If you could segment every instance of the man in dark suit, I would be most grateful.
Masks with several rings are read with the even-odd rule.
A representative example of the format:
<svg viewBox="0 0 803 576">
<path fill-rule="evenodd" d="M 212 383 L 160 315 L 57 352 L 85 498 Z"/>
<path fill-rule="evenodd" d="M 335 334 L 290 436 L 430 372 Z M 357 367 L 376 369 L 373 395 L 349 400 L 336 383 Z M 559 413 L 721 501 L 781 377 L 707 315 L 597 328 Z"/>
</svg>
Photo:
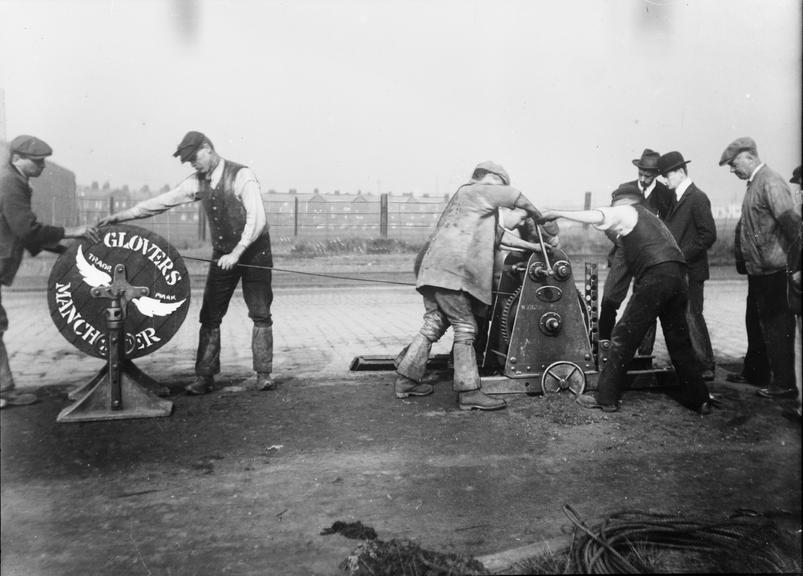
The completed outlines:
<svg viewBox="0 0 803 576">
<path fill-rule="evenodd" d="M 704 380 L 714 380 L 715 363 L 709 335 L 703 313 L 704 283 L 709 277 L 709 270 L 707 252 L 716 240 L 716 228 L 712 213 L 709 198 L 692 181 L 688 176 L 687 163 L 679 151 L 673 151 L 661 156 L 658 161 L 659 172 L 666 180 L 668 188 L 675 192 L 676 200 L 665 221 L 667 226 L 675 238 L 687 262 L 689 290 L 687 317 L 692 344 L 700 361 Z"/>
<path fill-rule="evenodd" d="M 616 319 L 618 310 L 627 295 L 633 275 L 625 263 L 620 239 L 610 230 L 605 233 L 614 244 L 608 256 L 609 271 L 605 281 L 598 325 L 600 342 L 607 347 Z M 663 221 L 674 203 L 674 194 L 662 183 L 657 180 L 658 172 L 657 164 L 660 154 L 646 147 L 640 158 L 631 160 L 638 170 L 638 179 L 621 185 L 639 189 L 642 195 L 642 204 Z M 651 353 L 655 335 L 655 324 L 646 335 L 639 352 L 647 356 Z"/>
</svg>

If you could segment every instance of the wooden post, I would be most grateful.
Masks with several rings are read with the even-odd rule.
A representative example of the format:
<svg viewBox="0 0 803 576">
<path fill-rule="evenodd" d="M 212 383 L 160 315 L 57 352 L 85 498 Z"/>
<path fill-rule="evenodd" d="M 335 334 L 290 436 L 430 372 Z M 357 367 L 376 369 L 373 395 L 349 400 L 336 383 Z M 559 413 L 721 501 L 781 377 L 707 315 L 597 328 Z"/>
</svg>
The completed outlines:
<svg viewBox="0 0 803 576">
<path fill-rule="evenodd" d="M 294 199 L 294 237 L 298 237 L 299 225 L 299 201 L 297 196 L 295 196 Z"/>
<path fill-rule="evenodd" d="M 380 236 L 383 238 L 387 238 L 388 234 L 388 194 L 384 193 L 380 195 Z"/>
<path fill-rule="evenodd" d="M 584 203 L 584 210 L 590 210 L 591 208 L 591 193 L 592 192 L 589 191 L 585 192 Z M 584 224 L 582 229 L 586 230 L 589 228 L 589 224 Z"/>
</svg>

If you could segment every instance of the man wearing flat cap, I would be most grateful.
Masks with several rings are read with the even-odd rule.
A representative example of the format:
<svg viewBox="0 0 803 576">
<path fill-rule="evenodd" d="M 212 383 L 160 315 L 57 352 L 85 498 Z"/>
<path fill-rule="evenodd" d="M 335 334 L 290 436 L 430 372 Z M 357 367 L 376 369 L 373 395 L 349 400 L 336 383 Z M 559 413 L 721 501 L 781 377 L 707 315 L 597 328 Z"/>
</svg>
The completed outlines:
<svg viewBox="0 0 803 576">
<path fill-rule="evenodd" d="M 766 398 L 794 396 L 796 392 L 794 369 L 794 344 L 795 318 L 788 305 L 786 268 L 789 251 L 799 240 L 801 232 L 801 216 L 796 210 L 791 192 L 784 178 L 760 160 L 755 141 L 749 137 L 740 137 L 730 143 L 721 155 L 719 166 L 728 165 L 731 173 L 747 183 L 741 211 L 739 243 L 748 278 L 748 299 L 754 298 L 757 310 L 760 330 L 765 348 L 767 366 L 750 367 L 771 375 L 766 387 L 758 389 L 757 394 Z"/>
<path fill-rule="evenodd" d="M 660 318 L 669 355 L 677 373 L 680 386 L 680 401 L 683 405 L 704 415 L 710 413 L 714 400 L 702 378 L 687 326 L 686 311 L 688 294 L 685 259 L 674 237 L 662 221 L 643 204 L 641 190 L 631 183 L 621 185 L 612 195 L 613 205 L 609 207 L 579 211 L 545 210 L 542 216 L 546 220 L 564 218 L 591 225 L 603 231 L 612 230 L 620 239 L 625 260 L 635 279 L 633 293 L 620 320 L 614 327 L 607 359 L 600 370 L 597 393 L 579 396 L 576 401 L 585 408 L 594 408 L 609 412 L 618 411 L 626 385 L 627 367 L 648 330 Z"/>
<path fill-rule="evenodd" d="M 195 367 L 196 379 L 184 389 L 189 394 L 204 394 L 213 390 L 214 376 L 220 372 L 221 323 L 237 285 L 242 281 L 243 296 L 252 322 L 252 357 L 256 380 L 247 386 L 260 390 L 273 390 L 276 383 L 271 379 L 273 355 L 271 266 L 273 266 L 268 224 L 258 180 L 249 168 L 222 158 L 216 151 L 211 141 L 202 132 L 190 131 L 183 138 L 173 155 L 183 163 L 190 162 L 195 172 L 173 189 L 101 220 L 102 225 L 149 217 L 181 204 L 201 201 L 206 213 L 211 235 L 214 261 L 209 268 L 200 317 L 201 324 Z"/>
<path fill-rule="evenodd" d="M 29 180 L 41 175 L 45 166 L 45 158 L 52 155 L 52 149 L 47 143 L 33 136 L 22 135 L 13 139 L 9 146 L 9 160 L 0 167 L 0 285 L 11 285 L 22 261 L 24 249 L 34 256 L 43 250 L 58 251 L 64 250 L 58 243 L 65 238 L 85 238 L 98 242 L 98 236 L 94 228 L 86 226 L 66 228 L 41 224 L 32 210 L 32 188 Z M 32 394 L 15 394 L 15 384 L 10 368 L 7 353 L 2 337 L 8 326 L 8 319 L 2 303 L 0 290 L 0 406 L 28 404 L 37 399 Z"/>
<path fill-rule="evenodd" d="M 608 256 L 608 273 L 605 280 L 598 324 L 598 335 L 603 347 L 609 342 L 618 311 L 628 292 L 633 274 L 628 270 L 621 248 L 621 242 L 610 230 L 605 233 L 614 244 Z M 636 186 L 642 194 L 642 203 L 662 220 L 666 217 L 674 202 L 674 194 L 662 183 L 657 180 L 658 172 L 657 164 L 660 154 L 646 147 L 640 158 L 631 160 L 638 170 L 638 179 L 625 184 L 629 186 Z M 655 329 L 649 330 L 639 352 L 646 355 L 651 353 L 654 341 Z"/>
<path fill-rule="evenodd" d="M 716 227 L 709 200 L 706 194 L 695 185 L 689 177 L 687 166 L 690 162 L 685 160 L 680 152 L 672 151 L 661 156 L 658 161 L 659 172 L 666 180 L 668 188 L 675 192 L 676 200 L 665 221 L 677 242 L 687 263 L 689 291 L 687 314 L 687 321 L 693 346 L 699 359 L 704 380 L 713 380 L 715 376 L 715 362 L 709 334 L 703 313 L 704 297 L 704 283 L 709 277 L 708 251 L 716 240 Z"/>
<path fill-rule="evenodd" d="M 433 386 L 422 382 L 432 343 L 438 341 L 451 324 L 454 332 L 453 358 L 454 364 L 453 390 L 458 393 L 458 405 L 461 410 L 494 410 L 505 408 L 505 402 L 482 393 L 474 345 L 477 334 L 477 322 L 474 315 L 482 316 L 491 304 L 497 222 L 500 207 L 521 208 L 534 218 L 540 218 L 540 213 L 521 192 L 510 186 L 510 179 L 503 167 L 488 160 L 477 165 L 469 182 L 458 189 L 448 202 L 421 258 L 417 276 L 416 288 L 423 296 L 425 310 L 423 327 L 396 360 L 398 374 L 394 387 L 396 397 L 423 396 L 433 393 Z"/>
</svg>

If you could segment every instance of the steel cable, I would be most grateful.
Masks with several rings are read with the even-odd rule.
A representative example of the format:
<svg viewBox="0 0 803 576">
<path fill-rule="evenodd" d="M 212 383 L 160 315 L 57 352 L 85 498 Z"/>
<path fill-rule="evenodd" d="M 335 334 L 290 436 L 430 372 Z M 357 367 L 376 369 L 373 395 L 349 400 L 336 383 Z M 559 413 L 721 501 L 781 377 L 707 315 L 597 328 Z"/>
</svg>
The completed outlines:
<svg viewBox="0 0 803 576">
<path fill-rule="evenodd" d="M 698 522 L 664 514 L 656 514 L 638 511 L 616 513 L 608 518 L 599 527 L 592 529 L 585 525 L 572 507 L 566 503 L 563 508 L 564 512 L 575 527 L 575 535 L 568 555 L 575 571 L 592 574 L 639 573 L 645 570 L 634 565 L 631 552 L 638 551 L 638 546 L 712 554 L 735 552 L 749 553 L 751 558 L 760 570 L 779 572 L 784 570 L 782 561 L 771 547 L 767 546 L 766 531 L 775 529 L 774 523 L 766 518 L 756 517 L 733 517 L 723 522 Z"/>
</svg>

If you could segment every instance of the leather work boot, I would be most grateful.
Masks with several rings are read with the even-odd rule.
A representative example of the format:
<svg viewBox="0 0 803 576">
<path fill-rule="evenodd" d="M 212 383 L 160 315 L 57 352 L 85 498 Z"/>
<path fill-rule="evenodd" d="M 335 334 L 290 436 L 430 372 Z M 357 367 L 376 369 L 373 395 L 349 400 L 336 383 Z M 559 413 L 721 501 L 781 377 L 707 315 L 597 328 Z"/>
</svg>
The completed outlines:
<svg viewBox="0 0 803 576">
<path fill-rule="evenodd" d="M 197 376 L 193 382 L 185 387 L 185 391 L 190 395 L 202 395 L 213 391 L 214 381 L 213 376 Z"/>
<path fill-rule="evenodd" d="M 271 379 L 270 373 L 258 372 L 256 380 L 256 389 L 262 391 L 266 391 L 273 390 L 277 387 L 275 381 Z"/>
<path fill-rule="evenodd" d="M 397 398 L 402 399 L 411 396 L 424 396 L 432 394 L 434 390 L 433 386 L 429 384 L 419 383 L 402 375 L 397 375 L 394 385 L 395 394 Z"/>
<path fill-rule="evenodd" d="M 471 390 L 473 391 L 461 392 L 459 394 L 458 406 L 460 410 L 470 410 L 474 409 L 490 411 L 506 408 L 506 404 L 504 400 L 493 398 L 487 395 L 480 390 Z"/>
</svg>

